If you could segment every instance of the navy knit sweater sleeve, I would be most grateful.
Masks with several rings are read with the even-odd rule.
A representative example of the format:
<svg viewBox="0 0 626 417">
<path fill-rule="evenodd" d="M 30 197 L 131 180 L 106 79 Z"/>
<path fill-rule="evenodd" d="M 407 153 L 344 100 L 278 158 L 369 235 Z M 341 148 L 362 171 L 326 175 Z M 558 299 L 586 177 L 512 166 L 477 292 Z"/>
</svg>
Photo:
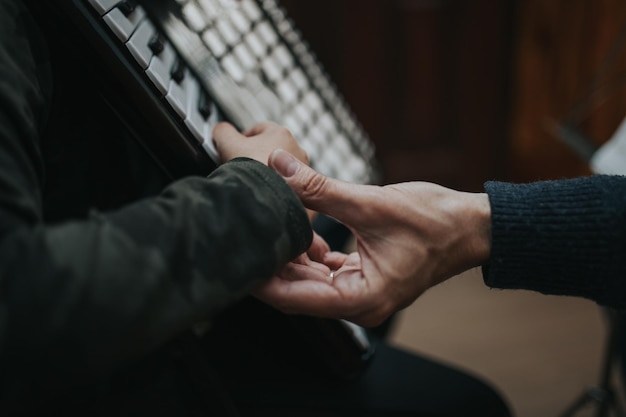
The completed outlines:
<svg viewBox="0 0 626 417">
<path fill-rule="evenodd" d="M 548 294 L 577 296 L 591 299 L 603 305 L 618 308 L 626 308 L 626 177 L 597 175 L 583 178 L 520 184 L 489 182 L 484 185 L 492 206 L 492 248 L 490 262 L 483 269 L 485 283 L 492 288 L 533 290 Z"/>
</svg>

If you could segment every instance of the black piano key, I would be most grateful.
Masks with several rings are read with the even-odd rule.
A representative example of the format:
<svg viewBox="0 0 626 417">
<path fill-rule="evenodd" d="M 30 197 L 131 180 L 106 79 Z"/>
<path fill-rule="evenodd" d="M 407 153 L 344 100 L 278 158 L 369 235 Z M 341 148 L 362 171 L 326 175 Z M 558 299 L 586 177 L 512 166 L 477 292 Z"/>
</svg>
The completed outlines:
<svg viewBox="0 0 626 417">
<path fill-rule="evenodd" d="M 203 91 L 201 91 L 198 103 L 198 107 L 199 113 L 203 116 L 205 120 L 209 118 L 211 116 L 212 110 L 212 105 L 213 103 L 211 99 L 208 95 L 208 94 Z"/>
<path fill-rule="evenodd" d="M 154 55 L 159 55 L 164 49 L 165 45 L 162 37 L 160 34 L 156 33 L 150 40 L 148 44 L 149 48 L 150 48 Z"/>
<path fill-rule="evenodd" d="M 118 5 L 118 7 L 123 14 L 127 16 L 134 11 L 137 6 L 138 6 L 138 2 L 135 0 L 122 0 Z"/>
<path fill-rule="evenodd" d="M 177 58 L 171 71 L 171 76 L 174 81 L 179 84 L 183 81 L 185 73 L 185 65 L 183 61 L 179 58 Z"/>
</svg>

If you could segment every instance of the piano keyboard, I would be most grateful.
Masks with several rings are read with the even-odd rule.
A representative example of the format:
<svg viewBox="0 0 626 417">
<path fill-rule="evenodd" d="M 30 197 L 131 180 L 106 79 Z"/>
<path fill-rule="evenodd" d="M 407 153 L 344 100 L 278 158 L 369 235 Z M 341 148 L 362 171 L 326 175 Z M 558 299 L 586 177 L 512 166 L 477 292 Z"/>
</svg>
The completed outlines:
<svg viewBox="0 0 626 417">
<path fill-rule="evenodd" d="M 221 120 L 228 120 L 244 131 L 259 122 L 271 120 L 289 128 L 307 153 L 313 168 L 329 176 L 350 182 L 371 183 L 378 181 L 373 145 L 305 42 L 275 0 L 156 0 L 141 2 L 134 0 L 85 0 L 110 32 L 127 51 L 153 87 L 153 92 L 168 105 L 188 133 L 217 164 L 218 159 L 211 137 L 213 126 Z"/>
<path fill-rule="evenodd" d="M 259 122 L 271 120 L 288 127 L 308 154 L 313 167 L 326 175 L 354 183 L 374 183 L 380 181 L 373 145 L 305 42 L 275 0 L 56 0 L 44 2 L 31 0 L 42 27 L 50 31 L 63 30 L 62 40 L 76 42 L 96 94 L 172 180 L 187 175 L 208 175 L 219 162 L 212 141 L 212 130 L 216 123 L 225 120 L 244 130 Z M 376 350 L 364 329 L 346 321 L 293 316 L 294 327 L 310 346 L 309 353 L 321 356 L 333 374 L 350 378 L 362 372 Z"/>
</svg>

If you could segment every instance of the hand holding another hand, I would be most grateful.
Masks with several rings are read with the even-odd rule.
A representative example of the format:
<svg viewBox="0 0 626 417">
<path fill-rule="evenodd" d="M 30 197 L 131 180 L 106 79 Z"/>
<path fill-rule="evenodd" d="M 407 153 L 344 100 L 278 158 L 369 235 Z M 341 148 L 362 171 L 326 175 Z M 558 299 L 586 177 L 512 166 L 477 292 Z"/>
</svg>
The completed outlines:
<svg viewBox="0 0 626 417">
<path fill-rule="evenodd" d="M 288 266 L 279 276 L 274 278 L 257 290 L 257 297 L 285 312 L 346 319 L 365 326 L 376 326 L 394 312 L 409 305 L 427 289 L 459 273 L 483 263 L 488 259 L 490 250 L 490 205 L 486 195 L 459 192 L 430 183 L 412 182 L 390 185 L 384 187 L 344 183 L 319 174 L 282 149 L 271 153 L 269 165 L 283 175 L 308 208 L 329 215 L 346 225 L 353 233 L 357 241 L 358 251 L 348 255 L 321 249 L 312 258 L 335 272 L 330 275 L 324 267 L 306 268 Z"/>
</svg>

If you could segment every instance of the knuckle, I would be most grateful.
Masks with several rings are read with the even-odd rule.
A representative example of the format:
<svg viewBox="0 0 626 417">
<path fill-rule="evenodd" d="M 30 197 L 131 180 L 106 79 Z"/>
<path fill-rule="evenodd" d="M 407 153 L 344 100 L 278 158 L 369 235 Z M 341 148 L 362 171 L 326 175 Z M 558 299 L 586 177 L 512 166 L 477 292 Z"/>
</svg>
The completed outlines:
<svg viewBox="0 0 626 417">
<path fill-rule="evenodd" d="M 316 173 L 306 179 L 303 189 L 303 196 L 307 198 L 313 198 L 318 197 L 323 195 L 328 186 L 328 179 L 324 176 L 320 174 Z"/>
<path fill-rule="evenodd" d="M 281 137 L 283 140 L 290 141 L 294 141 L 295 143 L 295 139 L 292 133 L 288 128 L 282 127 L 277 127 L 277 132 Z"/>
<path fill-rule="evenodd" d="M 228 123 L 224 122 L 218 122 L 220 123 L 216 124 L 213 130 L 213 134 L 214 138 L 218 137 L 224 134 L 227 130 L 229 126 Z"/>
<path fill-rule="evenodd" d="M 264 131 L 269 131 L 275 128 L 276 126 L 276 124 L 272 122 L 266 121 L 265 122 L 261 122 L 256 125 L 255 128 L 259 131 L 263 132 Z"/>
</svg>

